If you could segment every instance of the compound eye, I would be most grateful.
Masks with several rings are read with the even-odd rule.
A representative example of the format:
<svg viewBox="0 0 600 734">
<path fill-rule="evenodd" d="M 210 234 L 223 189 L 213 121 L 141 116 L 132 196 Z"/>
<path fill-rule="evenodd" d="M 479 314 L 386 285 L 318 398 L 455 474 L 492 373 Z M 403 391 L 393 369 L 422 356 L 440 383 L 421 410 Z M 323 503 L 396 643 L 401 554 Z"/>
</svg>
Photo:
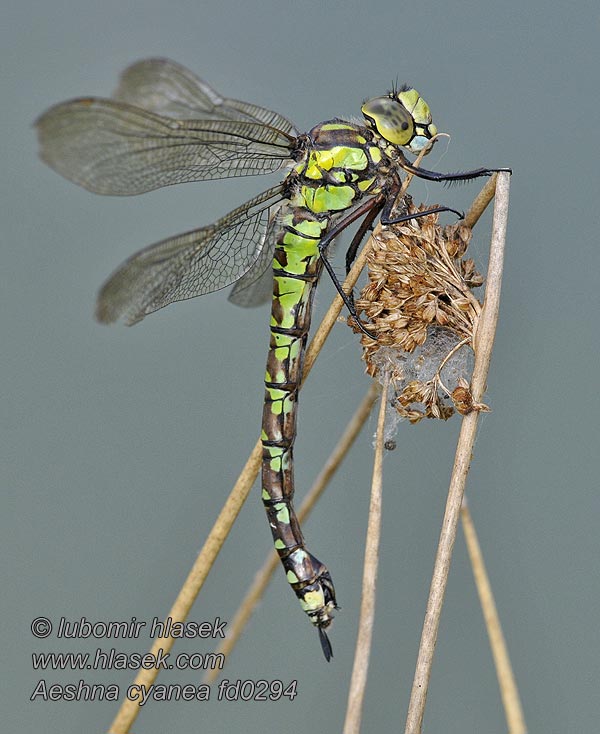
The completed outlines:
<svg viewBox="0 0 600 734">
<path fill-rule="evenodd" d="M 415 133 L 413 117 L 399 101 L 390 97 L 379 97 L 368 101 L 361 108 L 364 115 L 377 132 L 388 141 L 395 145 L 404 146 L 409 144 Z"/>
</svg>

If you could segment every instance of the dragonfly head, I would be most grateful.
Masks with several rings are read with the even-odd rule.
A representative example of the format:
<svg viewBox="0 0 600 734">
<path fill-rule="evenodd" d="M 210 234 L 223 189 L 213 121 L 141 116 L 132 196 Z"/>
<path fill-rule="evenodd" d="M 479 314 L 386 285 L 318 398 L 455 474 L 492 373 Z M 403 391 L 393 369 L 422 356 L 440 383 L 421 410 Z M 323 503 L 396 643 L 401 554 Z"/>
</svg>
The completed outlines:
<svg viewBox="0 0 600 734">
<path fill-rule="evenodd" d="M 432 122 L 431 114 L 427 104 L 415 89 L 405 86 L 391 92 L 386 96 L 374 98 L 364 103 L 361 108 L 368 126 L 387 141 L 391 143 L 405 148 L 414 154 L 418 154 L 437 133 L 437 128 Z"/>
</svg>

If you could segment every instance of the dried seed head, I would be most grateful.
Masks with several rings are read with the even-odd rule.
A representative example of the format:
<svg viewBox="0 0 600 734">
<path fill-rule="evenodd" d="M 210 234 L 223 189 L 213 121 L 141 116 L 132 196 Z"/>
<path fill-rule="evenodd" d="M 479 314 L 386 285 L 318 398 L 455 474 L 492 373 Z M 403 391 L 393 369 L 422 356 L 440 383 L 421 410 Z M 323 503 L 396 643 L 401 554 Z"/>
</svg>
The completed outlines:
<svg viewBox="0 0 600 734">
<path fill-rule="evenodd" d="M 471 230 L 465 226 L 457 225 L 442 227 L 438 224 L 438 215 L 434 214 L 399 224 L 381 228 L 373 236 L 373 246 L 368 259 L 368 282 L 356 301 L 357 313 L 365 315 L 369 330 L 377 336 L 376 341 L 363 334 L 361 339 L 367 372 L 373 376 L 390 372 L 396 393 L 394 403 L 397 412 L 413 424 L 425 417 L 448 419 L 454 412 L 454 406 L 445 402 L 457 388 L 469 390 L 460 380 L 471 372 L 472 352 L 469 348 L 482 306 L 470 290 L 482 284 L 483 280 L 471 258 L 463 259 L 471 237 Z M 403 204 L 405 212 L 415 213 L 435 206 L 413 207 L 410 197 L 405 197 Z M 467 409 L 468 397 L 465 392 L 458 392 L 455 409 Z M 470 409 L 484 409 L 471 404 Z"/>
<path fill-rule="evenodd" d="M 478 403 L 474 401 L 469 385 L 462 377 L 459 381 L 459 385 L 453 390 L 450 396 L 457 412 L 464 415 L 474 411 L 481 412 L 490 412 L 490 408 L 485 403 Z"/>
</svg>

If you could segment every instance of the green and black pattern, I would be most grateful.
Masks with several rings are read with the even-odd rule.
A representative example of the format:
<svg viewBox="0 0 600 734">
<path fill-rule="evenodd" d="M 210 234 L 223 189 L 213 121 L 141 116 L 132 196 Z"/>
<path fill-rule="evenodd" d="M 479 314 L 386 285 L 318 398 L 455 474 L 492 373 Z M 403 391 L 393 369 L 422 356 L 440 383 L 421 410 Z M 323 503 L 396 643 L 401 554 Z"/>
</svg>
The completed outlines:
<svg viewBox="0 0 600 734">
<path fill-rule="evenodd" d="M 442 174 L 413 167 L 404 154 L 421 152 L 437 133 L 428 106 L 416 90 L 405 86 L 363 104 L 364 125 L 337 119 L 321 123 L 300 136 L 286 118 L 262 107 L 220 96 L 215 90 L 180 65 L 166 59 L 148 59 L 126 68 L 111 99 L 81 98 L 54 106 L 39 118 L 37 126 L 43 160 L 63 176 L 97 194 L 130 195 L 177 183 L 270 173 L 290 166 L 283 182 L 248 201 L 213 224 L 159 242 L 133 255 L 111 276 L 99 293 L 96 317 L 106 323 L 122 320 L 131 325 L 170 303 L 205 294 L 235 283 L 230 300 L 240 306 L 254 306 L 272 298 L 262 431 L 262 496 L 275 544 L 289 582 L 312 623 L 317 627 L 326 659 L 333 655 L 326 632 L 337 604 L 333 584 L 327 567 L 308 552 L 294 509 L 293 448 L 296 432 L 297 403 L 314 293 L 323 265 L 334 274 L 325 254 L 329 243 L 347 226 L 362 216 L 366 224 L 361 227 L 352 247 L 379 213 L 385 224 L 410 217 L 391 217 L 403 170 L 433 181 L 469 180 L 501 169 L 480 169 L 458 174 Z M 352 302 L 344 297 L 353 314 Z"/>
</svg>

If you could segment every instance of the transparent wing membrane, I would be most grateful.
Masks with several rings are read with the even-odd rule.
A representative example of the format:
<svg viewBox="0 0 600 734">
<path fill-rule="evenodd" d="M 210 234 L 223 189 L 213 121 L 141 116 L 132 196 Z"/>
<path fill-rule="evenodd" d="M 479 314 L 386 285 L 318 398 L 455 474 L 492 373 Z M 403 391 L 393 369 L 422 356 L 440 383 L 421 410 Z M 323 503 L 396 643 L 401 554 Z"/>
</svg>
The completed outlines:
<svg viewBox="0 0 600 734">
<path fill-rule="evenodd" d="M 272 266 L 278 230 L 276 223 L 272 220 L 268 228 L 266 239 L 260 255 L 249 271 L 236 282 L 234 287 L 229 295 L 228 300 L 235 305 L 246 308 L 259 306 L 271 300 L 273 293 L 273 270 Z"/>
<path fill-rule="evenodd" d="M 97 98 L 83 98 L 54 106 L 37 120 L 42 159 L 60 174 L 96 194 L 131 195 L 177 183 L 270 173 L 283 167 L 290 157 L 290 138 L 278 130 L 256 122 L 231 120 L 173 120 L 121 102 Z"/>
<path fill-rule="evenodd" d="M 183 120 L 188 119 L 226 119 L 258 122 L 275 128 L 293 137 L 297 135 L 294 125 L 282 115 L 259 106 L 222 97 L 209 85 L 183 66 L 167 59 L 151 58 L 134 63 L 123 72 L 113 98 L 167 117 Z"/>
<path fill-rule="evenodd" d="M 260 268 L 272 258 L 273 238 L 268 230 L 275 222 L 274 215 L 282 200 L 282 188 L 281 184 L 268 190 L 228 214 L 212 225 L 161 241 L 133 255 L 110 277 L 99 293 L 96 315 L 100 322 L 109 323 L 121 319 L 131 326 L 149 314 L 173 302 L 188 299 L 220 289 L 240 279 L 258 263 Z"/>
</svg>

